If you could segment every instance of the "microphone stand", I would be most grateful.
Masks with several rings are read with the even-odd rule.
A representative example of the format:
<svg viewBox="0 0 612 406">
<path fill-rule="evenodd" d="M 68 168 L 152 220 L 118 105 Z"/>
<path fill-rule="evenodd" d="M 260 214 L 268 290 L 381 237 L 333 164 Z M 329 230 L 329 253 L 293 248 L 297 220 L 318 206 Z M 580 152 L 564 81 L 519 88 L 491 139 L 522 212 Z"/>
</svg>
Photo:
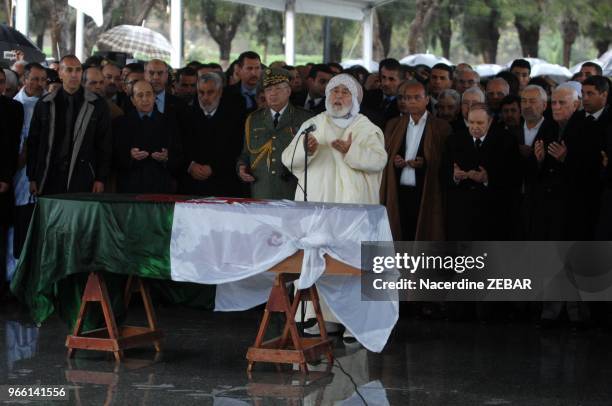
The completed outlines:
<svg viewBox="0 0 612 406">
<path fill-rule="evenodd" d="M 304 183 L 303 187 L 304 201 L 307 202 L 307 188 L 308 160 L 308 140 L 310 130 L 304 133 L 304 150 L 305 154 L 304 163 Z M 300 328 L 302 337 L 305 335 L 305 316 L 306 311 L 305 307 L 307 302 L 301 298 L 300 314 L 301 326 Z"/>
<path fill-rule="evenodd" d="M 308 159 L 308 143 L 309 131 L 306 131 L 304 135 L 304 149 L 305 153 L 304 164 L 304 196 L 304 202 L 308 201 L 307 194 L 307 183 L 308 167 L 307 163 Z"/>
</svg>

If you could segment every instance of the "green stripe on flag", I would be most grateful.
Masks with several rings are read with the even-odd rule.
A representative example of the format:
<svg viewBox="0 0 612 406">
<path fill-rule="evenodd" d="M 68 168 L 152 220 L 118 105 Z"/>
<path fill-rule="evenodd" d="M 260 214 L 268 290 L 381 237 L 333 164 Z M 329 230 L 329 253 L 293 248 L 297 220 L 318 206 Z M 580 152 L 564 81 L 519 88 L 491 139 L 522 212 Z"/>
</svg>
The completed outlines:
<svg viewBox="0 0 612 406">
<path fill-rule="evenodd" d="M 135 201 L 133 196 L 109 195 L 64 195 L 39 199 L 11 287 L 12 292 L 29 307 L 34 321 L 39 324 L 54 312 L 55 306 L 53 298 L 58 295 L 62 302 L 73 303 L 72 297 L 78 297 L 87 273 L 93 271 L 104 271 L 122 275 L 134 275 L 156 279 L 170 279 L 170 247 L 174 202 L 151 202 Z M 109 282 L 114 288 L 116 279 L 112 277 Z M 72 277 L 80 272 L 84 275 Z"/>
</svg>

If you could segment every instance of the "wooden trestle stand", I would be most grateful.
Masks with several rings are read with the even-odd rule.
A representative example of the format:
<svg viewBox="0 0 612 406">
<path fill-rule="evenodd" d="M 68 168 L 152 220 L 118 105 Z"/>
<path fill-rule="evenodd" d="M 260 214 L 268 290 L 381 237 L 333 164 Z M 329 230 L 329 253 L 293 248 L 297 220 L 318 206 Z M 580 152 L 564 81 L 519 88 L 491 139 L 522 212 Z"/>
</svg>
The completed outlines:
<svg viewBox="0 0 612 406">
<path fill-rule="evenodd" d="M 124 300 L 126 312 L 133 293 L 140 292 L 148 321 L 148 327 L 124 326 L 117 326 L 104 280 L 101 274 L 97 272 L 91 272 L 86 283 L 78 316 L 72 335 L 67 335 L 66 344 L 69 358 L 73 356 L 76 349 L 85 349 L 89 350 L 113 352 L 116 361 L 120 361 L 123 357 L 123 350 L 130 348 L 148 345 L 153 345 L 158 353 L 161 349 L 160 341 L 163 336 L 162 331 L 157 328 L 156 319 L 148 288 L 141 278 L 134 276 L 130 276 L 126 286 Z M 82 327 L 88 306 L 94 302 L 100 303 L 104 317 L 105 327 L 98 329 L 83 332 Z"/>
<path fill-rule="evenodd" d="M 333 363 L 332 339 L 328 338 L 319 302 L 319 297 L 315 285 L 303 290 L 298 290 L 292 304 L 286 284 L 299 278 L 304 253 L 300 251 L 269 270 L 277 274 L 269 297 L 254 345 L 249 348 L 246 357 L 248 361 L 247 373 L 251 373 L 253 366 L 255 362 L 266 362 L 280 364 L 299 364 L 300 370 L 304 373 L 308 372 L 307 363 L 317 360 L 325 355 L 330 365 Z M 298 306 L 301 300 L 308 300 L 312 302 L 320 332 L 320 337 L 305 338 L 299 335 L 295 319 Z M 361 275 L 361 271 L 334 259 L 326 255 L 326 275 L 356 276 Z M 282 335 L 264 342 L 263 340 L 273 312 L 284 314 L 286 319 Z"/>
</svg>

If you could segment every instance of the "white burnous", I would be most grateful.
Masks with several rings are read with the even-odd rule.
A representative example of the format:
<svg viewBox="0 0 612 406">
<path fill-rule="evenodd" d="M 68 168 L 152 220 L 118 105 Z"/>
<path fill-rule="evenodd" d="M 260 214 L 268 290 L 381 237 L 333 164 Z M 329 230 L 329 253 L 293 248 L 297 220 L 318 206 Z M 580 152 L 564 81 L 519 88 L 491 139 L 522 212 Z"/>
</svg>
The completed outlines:
<svg viewBox="0 0 612 406">
<path fill-rule="evenodd" d="M 332 78 L 326 87 L 325 96 L 326 111 L 304 122 L 298 133 L 314 124 L 316 129 L 308 137 L 307 153 L 303 145 L 303 136 L 296 136 L 282 154 L 282 162 L 298 179 L 298 185 L 295 196 L 295 201 L 304 201 L 303 189 L 307 189 L 307 196 L 309 201 L 341 203 L 379 204 L 379 192 L 381 184 L 382 172 L 387 162 L 383 132 L 366 117 L 359 113 L 363 92 L 361 87 L 353 77 L 347 74 L 341 74 Z M 338 328 L 337 319 L 322 299 L 321 304 L 323 315 L 331 333 Z M 305 311 L 307 319 L 316 317 L 310 304 Z M 305 156 L 307 155 L 308 186 L 304 181 Z M 311 332 L 316 333 L 319 329 L 315 327 Z M 351 336 L 347 331 L 344 336 Z"/>
<path fill-rule="evenodd" d="M 307 186 L 308 201 L 347 203 L 379 204 L 379 194 L 382 172 L 387 160 L 383 132 L 366 117 L 359 113 L 360 105 L 363 96 L 361 87 L 353 77 L 347 74 L 340 74 L 331 79 L 326 88 L 326 111 L 304 122 L 298 134 L 314 123 L 316 130 L 309 134 L 308 169 L 309 182 Z M 283 163 L 297 177 L 300 187 L 296 191 L 295 200 L 303 201 L 305 152 L 302 146 L 303 137 L 296 137 L 282 154 Z"/>
</svg>

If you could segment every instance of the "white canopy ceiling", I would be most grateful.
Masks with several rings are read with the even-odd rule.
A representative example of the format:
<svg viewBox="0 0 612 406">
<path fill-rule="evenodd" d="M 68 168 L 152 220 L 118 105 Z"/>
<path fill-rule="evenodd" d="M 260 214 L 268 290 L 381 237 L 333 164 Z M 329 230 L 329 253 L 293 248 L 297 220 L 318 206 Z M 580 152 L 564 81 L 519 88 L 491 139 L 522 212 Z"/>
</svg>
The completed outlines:
<svg viewBox="0 0 612 406">
<path fill-rule="evenodd" d="M 295 13 L 301 13 L 341 18 L 360 21 L 364 19 L 365 15 L 364 10 L 370 9 L 392 1 L 394 0 L 295 0 Z M 227 0 L 232 2 L 261 7 L 279 11 L 285 11 L 287 0 Z"/>
</svg>

